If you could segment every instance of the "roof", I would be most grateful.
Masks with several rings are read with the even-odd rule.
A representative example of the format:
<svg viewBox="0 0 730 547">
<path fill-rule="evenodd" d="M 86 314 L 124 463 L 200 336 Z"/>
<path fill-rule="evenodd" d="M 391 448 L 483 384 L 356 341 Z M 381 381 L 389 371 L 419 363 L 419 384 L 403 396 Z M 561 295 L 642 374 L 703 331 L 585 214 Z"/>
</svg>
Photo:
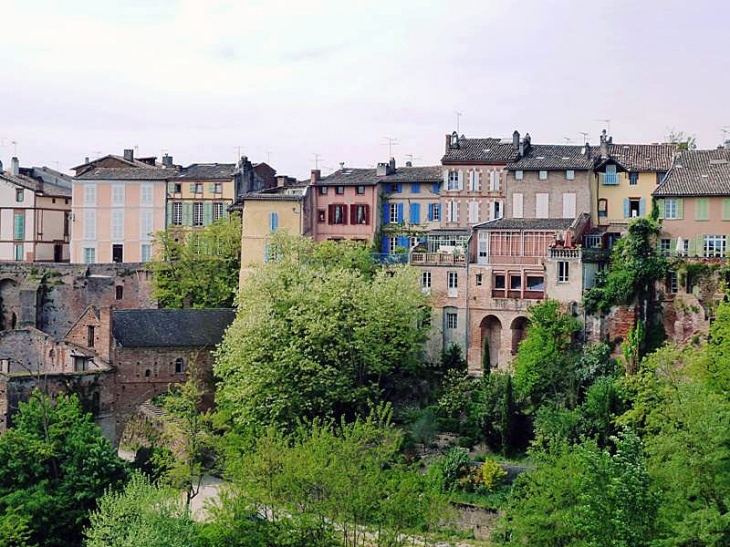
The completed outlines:
<svg viewBox="0 0 730 547">
<path fill-rule="evenodd" d="M 149 167 L 110 168 L 94 168 L 76 177 L 76 180 L 165 180 L 175 178 L 178 173 L 175 169 L 163 168 L 155 168 Z"/>
<path fill-rule="evenodd" d="M 678 152 L 674 166 L 668 173 L 664 180 L 653 192 L 653 196 L 730 196 L 730 149 L 720 148 L 713 150 L 698 150 Z"/>
<path fill-rule="evenodd" d="M 196 163 L 183 168 L 178 174 L 178 178 L 211 180 L 214 179 L 220 179 L 231 180 L 237 167 L 235 163 Z"/>
<path fill-rule="evenodd" d="M 592 155 L 585 153 L 585 147 L 565 145 L 530 145 L 524 156 L 512 163 L 508 164 L 507 168 L 510 170 L 521 170 L 525 171 L 536 170 L 591 170 L 594 164 Z"/>
<path fill-rule="evenodd" d="M 317 185 L 352 186 L 355 185 L 375 185 L 379 183 L 427 182 L 438 182 L 442 180 L 442 171 L 440 166 L 422 166 L 420 167 L 397 167 L 395 172 L 385 175 L 378 176 L 376 168 L 345 168 L 338 170 L 316 182 Z"/>
<path fill-rule="evenodd" d="M 192 347 L 201 346 L 212 347 L 220 343 L 227 328 L 234 320 L 236 313 L 235 309 L 147 309 L 145 310 L 112 310 L 112 334 L 117 343 L 123 347 Z"/>
<path fill-rule="evenodd" d="M 257 192 L 251 192 L 240 197 L 241 201 L 251 200 L 268 201 L 300 201 L 305 198 L 308 186 L 308 182 L 293 184 L 282 187 L 278 187 Z"/>
<path fill-rule="evenodd" d="M 575 218 L 557 219 L 550 218 L 546 219 L 540 219 L 526 218 L 522 219 L 508 218 L 502 218 L 474 225 L 474 229 L 495 230 L 546 230 L 554 231 L 568 229 L 575 222 Z"/>
<path fill-rule="evenodd" d="M 398 167 L 395 172 L 385 176 L 378 177 L 379 182 L 393 183 L 404 182 L 440 182 L 443 178 L 442 170 L 441 166 L 421 166 L 417 167 Z"/>
<path fill-rule="evenodd" d="M 5 172 L 0 174 L 0 179 L 4 180 L 13 184 L 27 189 L 37 193 L 51 197 L 71 197 L 71 189 L 50 183 L 42 183 L 33 178 L 23 175 L 13 175 L 7 172 Z"/>
<path fill-rule="evenodd" d="M 516 160 L 518 155 L 518 149 L 514 148 L 511 139 L 490 138 L 459 138 L 459 148 L 447 148 L 446 152 L 442 159 L 442 164 L 455 163 L 472 162 L 492 164 L 503 164 L 510 163 Z"/>
<path fill-rule="evenodd" d="M 112 158 L 119 161 L 124 163 L 130 166 L 135 166 L 144 168 L 147 167 L 151 167 L 150 165 L 135 158 L 131 161 L 127 160 L 122 156 L 111 154 L 106 155 L 76 166 L 70 169 L 75 170 L 82 168 L 86 166 L 92 165 L 97 162 L 108 158 Z M 150 158 L 157 158 L 155 157 L 147 157 Z"/>
<path fill-rule="evenodd" d="M 671 144 L 607 144 L 609 157 L 617 161 L 625 168 L 630 171 L 639 172 L 667 172 L 672 166 L 676 155 L 678 151 L 676 146 Z M 601 158 L 600 145 L 592 148 L 597 160 Z"/>
</svg>

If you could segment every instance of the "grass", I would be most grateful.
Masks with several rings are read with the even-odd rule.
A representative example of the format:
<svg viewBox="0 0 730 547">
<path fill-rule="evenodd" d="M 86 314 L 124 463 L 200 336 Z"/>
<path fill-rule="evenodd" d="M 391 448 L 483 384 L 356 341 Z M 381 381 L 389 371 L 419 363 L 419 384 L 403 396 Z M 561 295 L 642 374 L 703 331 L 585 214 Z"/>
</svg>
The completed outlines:
<svg viewBox="0 0 730 547">
<path fill-rule="evenodd" d="M 450 495 L 450 501 L 454 503 L 459 503 L 473 505 L 485 509 L 497 511 L 505 508 L 509 494 L 511 490 L 511 486 L 505 485 L 495 491 L 487 494 L 482 494 L 470 492 L 456 491 Z"/>
</svg>

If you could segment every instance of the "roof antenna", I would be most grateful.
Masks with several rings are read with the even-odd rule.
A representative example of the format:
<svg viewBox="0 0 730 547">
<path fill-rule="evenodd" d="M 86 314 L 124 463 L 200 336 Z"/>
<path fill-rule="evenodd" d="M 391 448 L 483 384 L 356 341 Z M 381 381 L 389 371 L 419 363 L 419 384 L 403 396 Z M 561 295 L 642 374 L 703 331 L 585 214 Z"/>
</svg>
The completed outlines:
<svg viewBox="0 0 730 547">
<path fill-rule="evenodd" d="M 607 123 L 607 128 L 608 136 L 611 136 L 611 129 L 610 125 L 611 121 L 610 119 L 600 119 L 596 121 Z"/>
<path fill-rule="evenodd" d="M 458 111 L 455 111 L 456 119 L 456 131 L 458 135 L 460 132 L 459 128 L 460 126 L 460 117 L 461 117 L 463 113 Z"/>
<path fill-rule="evenodd" d="M 317 153 L 312 153 L 313 158 L 314 156 L 315 165 L 315 169 L 319 169 L 319 163 L 322 158 L 321 154 Z"/>
<path fill-rule="evenodd" d="M 273 151 L 266 151 L 267 157 L 267 163 L 270 167 L 270 159 L 272 152 Z"/>
<path fill-rule="evenodd" d="M 14 147 L 14 153 L 13 155 L 17 157 L 17 152 L 18 142 L 14 140 L 10 142 Z"/>
<path fill-rule="evenodd" d="M 566 145 L 569 145 L 571 141 L 572 140 L 568 137 L 563 137 L 564 141 L 565 139 Z"/>
<path fill-rule="evenodd" d="M 587 141 L 588 133 L 586 132 L 582 132 L 582 131 L 578 133 L 581 134 L 583 138 L 583 144 L 585 145 Z"/>
<path fill-rule="evenodd" d="M 392 147 L 395 146 L 399 145 L 396 138 L 386 137 L 382 137 L 388 142 L 380 144 L 389 146 L 389 153 L 388 158 L 392 157 Z"/>
</svg>

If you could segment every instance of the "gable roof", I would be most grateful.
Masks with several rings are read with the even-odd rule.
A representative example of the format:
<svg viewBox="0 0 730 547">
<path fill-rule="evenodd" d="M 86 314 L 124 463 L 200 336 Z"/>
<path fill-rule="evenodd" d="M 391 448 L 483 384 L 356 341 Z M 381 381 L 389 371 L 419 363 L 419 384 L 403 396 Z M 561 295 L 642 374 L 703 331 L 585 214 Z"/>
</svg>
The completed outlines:
<svg viewBox="0 0 730 547">
<path fill-rule="evenodd" d="M 543 219 L 525 218 L 521 219 L 511 218 L 503 218 L 481 223 L 473 226 L 474 229 L 493 230 L 538 230 L 551 231 L 564 230 L 571 227 L 575 220 L 574 218 L 558 219 L 551 218 Z"/>
<path fill-rule="evenodd" d="M 629 171 L 638 172 L 667 172 L 672 166 L 678 150 L 676 146 L 671 144 L 608 144 L 608 155 Z M 602 160 L 600 146 L 592 148 L 596 156 L 596 160 Z"/>
<path fill-rule="evenodd" d="M 86 166 L 92 166 L 96 163 L 106 159 L 113 159 L 123 163 L 131 167 L 151 167 L 149 164 L 138 160 L 139 159 L 128 160 L 121 156 L 116 155 L 112 154 L 107 154 L 107 155 L 97 158 L 86 163 L 81 164 L 71 168 L 74 171 L 78 169 L 84 168 Z M 157 158 L 155 157 L 148 157 L 151 158 Z"/>
<path fill-rule="evenodd" d="M 106 168 L 93 168 L 76 177 L 75 180 L 165 180 L 175 178 L 178 174 L 175 169 L 163 168 L 155 168 L 147 166 L 148 167 Z"/>
<path fill-rule="evenodd" d="M 314 184 L 318 185 L 352 186 L 355 185 L 375 185 L 382 182 L 388 183 L 409 182 L 438 182 L 442 180 L 441 166 L 422 166 L 420 167 L 397 167 L 395 172 L 386 175 L 378 176 L 376 168 L 344 168 L 336 171 L 322 178 Z"/>
<path fill-rule="evenodd" d="M 146 310 L 112 310 L 112 334 L 118 345 L 125 347 L 213 347 L 221 342 L 225 331 L 235 318 L 236 309 L 148 309 Z"/>
<path fill-rule="evenodd" d="M 567 145 L 530 145 L 524 155 L 514 162 L 508 164 L 507 169 L 528 171 L 539 170 L 591 170 L 594 164 L 592 155 L 584 147 Z"/>
<path fill-rule="evenodd" d="M 237 167 L 235 163 L 195 163 L 183 168 L 178 174 L 178 178 L 210 180 L 215 179 L 220 179 L 231 180 Z"/>
<path fill-rule="evenodd" d="M 460 138 L 458 148 L 452 148 L 448 147 L 445 154 L 441 160 L 443 164 L 454 163 L 473 162 L 491 164 L 503 164 L 510 163 L 516 160 L 518 156 L 518 149 L 514 148 L 511 139 L 489 138 Z"/>
<path fill-rule="evenodd" d="M 42 183 L 33 178 L 22 174 L 16 175 L 6 172 L 0 173 L 0 179 L 15 185 L 32 191 L 41 195 L 52 197 L 71 197 L 71 189 L 69 188 L 46 182 Z"/>
<path fill-rule="evenodd" d="M 714 150 L 695 150 L 678 152 L 673 168 L 669 171 L 663 182 L 656 188 L 652 195 L 657 196 L 730 196 L 730 149 L 719 148 Z"/>
</svg>

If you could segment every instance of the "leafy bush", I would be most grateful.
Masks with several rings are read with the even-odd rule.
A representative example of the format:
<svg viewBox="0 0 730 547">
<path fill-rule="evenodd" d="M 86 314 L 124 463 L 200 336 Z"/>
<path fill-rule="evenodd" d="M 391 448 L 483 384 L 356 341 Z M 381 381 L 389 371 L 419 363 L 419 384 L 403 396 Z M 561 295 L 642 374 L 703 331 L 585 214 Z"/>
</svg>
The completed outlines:
<svg viewBox="0 0 730 547">
<path fill-rule="evenodd" d="M 485 460 L 480 469 L 481 480 L 480 484 L 487 492 L 492 492 L 499 488 L 502 484 L 507 475 L 507 473 L 499 463 L 493 459 L 489 458 Z"/>
<path fill-rule="evenodd" d="M 463 414 L 470 400 L 470 394 L 472 387 L 472 382 L 466 372 L 458 369 L 449 369 L 443 383 L 442 393 L 438 400 L 439 409 L 445 416 L 452 417 L 458 417 Z"/>
</svg>

